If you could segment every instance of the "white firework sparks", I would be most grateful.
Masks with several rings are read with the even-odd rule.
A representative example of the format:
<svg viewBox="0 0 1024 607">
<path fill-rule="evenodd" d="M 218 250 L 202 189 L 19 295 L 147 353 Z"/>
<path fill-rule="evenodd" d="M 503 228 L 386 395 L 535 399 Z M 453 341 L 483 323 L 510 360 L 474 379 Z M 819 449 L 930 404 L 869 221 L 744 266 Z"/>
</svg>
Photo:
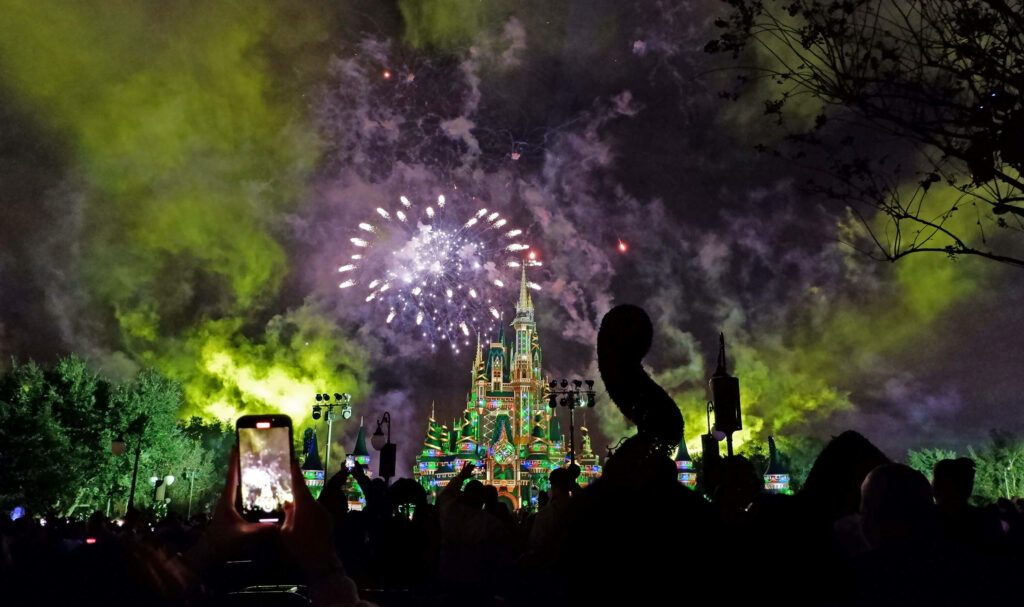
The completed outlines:
<svg viewBox="0 0 1024 607">
<path fill-rule="evenodd" d="M 514 302 L 514 294 L 509 293 L 507 285 L 518 285 L 520 261 L 531 246 L 524 242 L 522 229 L 507 229 L 508 220 L 492 208 L 465 208 L 460 198 L 452 199 L 440 195 L 426 204 L 420 204 L 406 196 L 401 196 L 393 207 L 375 207 L 371 218 L 357 224 L 358 232 L 348 240 L 357 249 L 337 271 L 346 277 L 340 288 L 360 292 L 366 303 L 380 309 L 385 323 L 399 330 L 405 328 L 435 343 L 446 342 L 457 353 L 460 346 L 467 345 L 472 334 L 490 335 L 501 321 L 500 307 Z"/>
</svg>

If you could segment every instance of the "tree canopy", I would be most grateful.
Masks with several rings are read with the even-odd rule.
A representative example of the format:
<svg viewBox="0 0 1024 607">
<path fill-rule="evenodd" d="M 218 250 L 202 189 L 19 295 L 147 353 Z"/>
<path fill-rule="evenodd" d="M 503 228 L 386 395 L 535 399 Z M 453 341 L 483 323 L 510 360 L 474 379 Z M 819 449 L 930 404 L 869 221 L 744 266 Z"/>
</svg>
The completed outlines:
<svg viewBox="0 0 1024 607">
<path fill-rule="evenodd" d="M 895 260 L 912 253 L 935 251 L 954 257 L 967 254 L 1024 268 L 1024 43 L 1024 8 L 1021 3 L 996 0 L 935 2 L 928 0 L 724 0 L 729 9 L 715 22 L 722 32 L 705 46 L 708 52 L 728 55 L 739 69 L 739 86 L 722 96 L 762 95 L 766 116 L 788 128 L 784 143 L 774 148 L 773 153 L 806 163 L 825 177 L 812 179 L 811 186 L 848 205 L 856 231 L 845 235 L 850 244 L 877 258 Z"/>
<path fill-rule="evenodd" d="M 172 499 L 172 509 L 185 513 L 188 507 L 188 489 L 191 484 L 194 511 L 201 510 L 216 497 L 233 434 L 229 427 L 195 418 L 183 423 L 177 417 L 182 397 L 180 385 L 152 369 L 143 369 L 129 382 L 114 385 L 94 373 L 81 358 L 70 355 L 48 369 L 33 362 L 13 361 L 11 369 L 0 378 L 0 470 L 0 510 L 21 505 L 38 514 L 52 516 L 77 516 L 110 506 L 116 512 L 123 509 L 128 497 L 135 450 L 139 447 L 139 469 L 135 498 L 136 506 L 162 512 L 166 505 L 154 504 L 149 478 L 172 475 L 184 482 L 168 492 Z M 110 444 L 120 437 L 126 444 L 125 454 L 114 456 Z"/>
</svg>

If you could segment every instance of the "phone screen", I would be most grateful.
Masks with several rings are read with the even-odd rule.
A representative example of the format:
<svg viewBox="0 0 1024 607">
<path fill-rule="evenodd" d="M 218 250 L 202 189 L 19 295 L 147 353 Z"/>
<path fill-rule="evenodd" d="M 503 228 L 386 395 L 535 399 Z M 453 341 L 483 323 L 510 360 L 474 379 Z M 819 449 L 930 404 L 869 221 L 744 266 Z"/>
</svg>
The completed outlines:
<svg viewBox="0 0 1024 607">
<path fill-rule="evenodd" d="M 293 501 L 293 489 L 291 471 L 291 437 L 290 426 L 274 426 L 270 423 L 257 421 L 254 427 L 237 427 L 239 448 L 241 514 L 246 520 L 262 522 L 282 522 L 284 503 Z"/>
</svg>

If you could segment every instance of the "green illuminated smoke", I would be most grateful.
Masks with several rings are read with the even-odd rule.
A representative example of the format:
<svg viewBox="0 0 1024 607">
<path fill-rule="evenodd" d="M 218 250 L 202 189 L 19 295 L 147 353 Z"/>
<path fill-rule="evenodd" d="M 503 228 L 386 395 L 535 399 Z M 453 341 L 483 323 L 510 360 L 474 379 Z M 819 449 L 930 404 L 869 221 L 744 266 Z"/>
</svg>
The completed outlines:
<svg viewBox="0 0 1024 607">
<path fill-rule="evenodd" d="M 399 6 L 406 27 L 405 38 L 410 45 L 417 48 L 436 47 L 447 49 L 468 45 L 475 40 L 479 33 L 486 30 L 493 30 L 506 19 L 511 12 L 504 2 L 493 0 L 399 0 Z"/>
<path fill-rule="evenodd" d="M 70 149 L 72 170 L 88 183 L 86 228 L 79 267 L 102 310 L 109 311 L 121 328 L 123 347 L 142 363 L 156 365 L 185 382 L 189 411 L 229 417 L 241 410 L 280 408 L 297 415 L 296 400 L 321 389 L 355 392 L 366 382 L 363 358 L 309 307 L 266 322 L 265 310 L 279 290 L 289 262 L 276 234 L 283 213 L 294 209 L 321 148 L 301 94 L 313 84 L 332 44 L 330 3 L 259 2 L 156 2 L 140 1 L 52 3 L 0 0 L 5 33 L 0 39 L 0 79 L 15 101 Z"/>
<path fill-rule="evenodd" d="M 769 323 L 726 330 L 729 341 L 730 372 L 740 378 L 744 429 L 737 437 L 737 444 L 755 437 L 763 441 L 767 434 L 789 430 L 856 405 L 858 393 L 873 387 L 863 383 L 873 374 L 891 375 L 891 362 L 918 349 L 933 346 L 959 305 L 977 296 L 981 287 L 998 268 L 973 258 L 953 261 L 938 253 L 915 254 L 881 268 L 880 276 L 870 280 L 860 274 L 870 261 L 844 247 L 848 259 L 848 293 L 833 295 L 813 286 L 795 300 L 785 326 Z M 705 386 L 711 370 L 696 371 L 690 366 L 669 372 L 683 373 L 689 380 L 665 383 L 683 412 L 691 443 L 706 429 L 704 405 L 708 396 Z M 949 187 L 933 189 L 929 203 L 939 210 L 959 195 Z M 973 228 L 974 221 L 966 212 L 952 217 L 949 227 L 962 233 Z M 847 234 L 856 227 L 843 224 L 836 229 Z M 884 230 L 886 217 L 877 217 L 875 226 Z M 948 243 L 938 238 L 930 244 L 941 247 Z M 915 403 L 891 403 L 910 407 Z"/>
</svg>

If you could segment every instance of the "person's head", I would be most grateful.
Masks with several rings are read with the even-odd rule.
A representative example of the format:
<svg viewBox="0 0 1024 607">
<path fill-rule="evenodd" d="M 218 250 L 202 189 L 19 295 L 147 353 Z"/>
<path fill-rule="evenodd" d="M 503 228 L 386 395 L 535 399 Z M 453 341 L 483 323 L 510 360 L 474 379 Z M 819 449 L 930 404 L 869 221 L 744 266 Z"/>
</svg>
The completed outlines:
<svg viewBox="0 0 1024 607">
<path fill-rule="evenodd" d="M 547 491 L 541 490 L 538 494 L 537 498 L 537 502 L 538 508 L 543 508 L 548 504 L 549 500 L 549 495 Z"/>
<path fill-rule="evenodd" d="M 485 501 L 485 487 L 479 480 L 470 480 L 464 487 L 460 497 L 462 503 L 467 506 L 473 509 L 481 509 Z"/>
<path fill-rule="evenodd" d="M 956 459 L 944 459 L 935 464 L 933 471 L 933 489 L 936 503 L 941 507 L 946 506 L 965 506 L 973 491 L 975 476 L 975 466 L 973 460 L 966 458 L 958 458 Z"/>
<path fill-rule="evenodd" d="M 763 490 L 764 486 L 763 478 L 755 469 L 752 463 L 743 456 L 729 456 L 723 458 L 719 467 L 718 484 L 713 491 L 714 501 L 723 508 L 732 509 L 743 509 L 750 505 Z"/>
<path fill-rule="evenodd" d="M 557 498 L 567 497 L 575 484 L 575 480 L 570 470 L 563 468 L 556 468 L 550 472 L 549 477 L 551 492 L 551 497 L 559 497 Z"/>
<path fill-rule="evenodd" d="M 107 520 L 103 512 L 99 510 L 92 512 L 86 524 L 86 530 L 89 535 L 96 535 L 106 531 L 108 528 Z"/>
<path fill-rule="evenodd" d="M 410 504 L 417 507 L 427 504 L 427 494 L 424 488 L 417 482 L 409 478 L 400 478 L 393 483 L 388 489 L 391 501 L 394 505 L 405 504 Z"/>
<path fill-rule="evenodd" d="M 497 504 L 498 500 L 498 492 L 497 488 L 491 485 L 485 485 L 484 488 L 484 505 L 489 507 Z"/>
<path fill-rule="evenodd" d="M 924 475 L 906 465 L 891 463 L 876 467 L 867 475 L 861 488 L 861 504 L 860 509 L 864 534 L 869 544 L 874 548 L 896 541 L 908 541 L 920 543 L 929 539 L 934 530 L 934 507 L 930 485 Z"/>
<path fill-rule="evenodd" d="M 854 431 L 845 431 L 831 440 L 817 457 L 800 493 L 801 499 L 808 503 L 810 510 L 831 521 L 856 513 L 861 501 L 861 486 L 868 473 L 878 466 L 888 463 L 888 458 L 876 447 L 862 435 Z"/>
</svg>

